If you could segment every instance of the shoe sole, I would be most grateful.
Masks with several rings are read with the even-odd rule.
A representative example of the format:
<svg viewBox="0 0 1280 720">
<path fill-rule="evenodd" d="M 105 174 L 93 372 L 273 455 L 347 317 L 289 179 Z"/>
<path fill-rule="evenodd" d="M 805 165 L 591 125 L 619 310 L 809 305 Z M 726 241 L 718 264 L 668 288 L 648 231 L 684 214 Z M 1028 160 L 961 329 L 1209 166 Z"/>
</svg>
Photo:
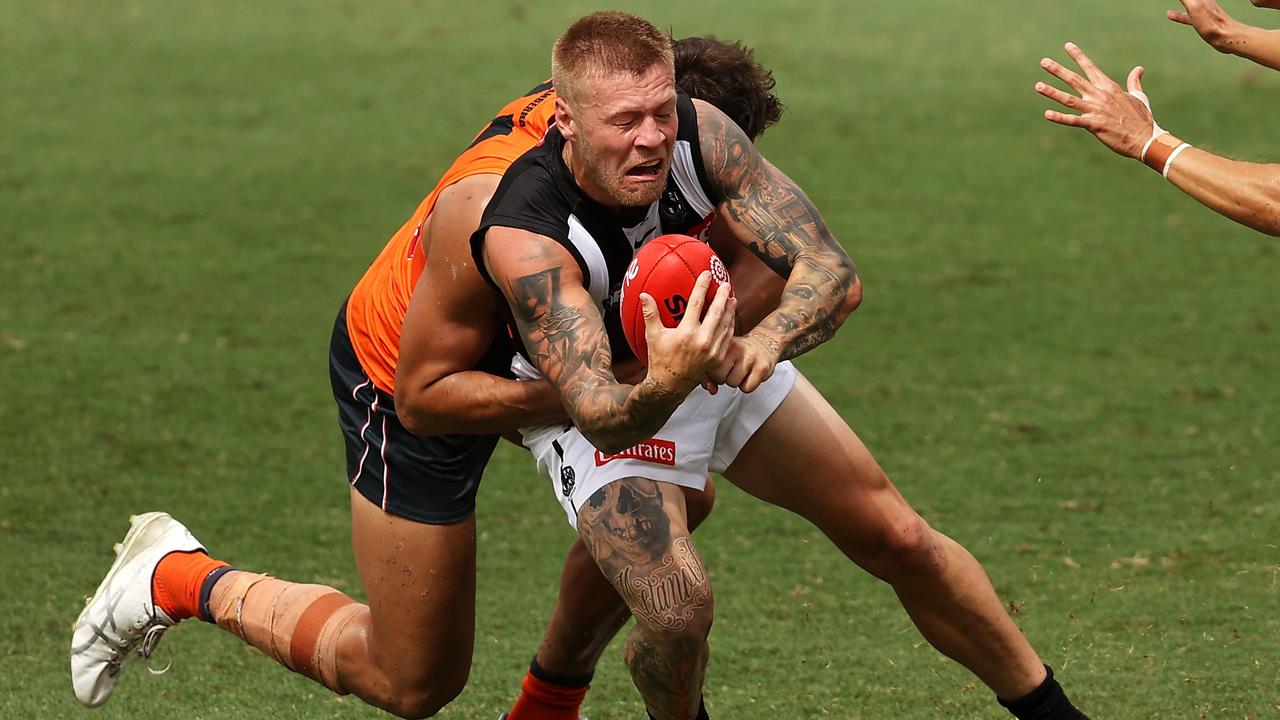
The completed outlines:
<svg viewBox="0 0 1280 720">
<path fill-rule="evenodd" d="M 77 627 L 81 624 L 89 610 L 103 594 L 111 583 L 117 573 L 134 555 L 135 546 L 150 540 L 149 531 L 162 526 L 164 521 L 173 519 L 165 512 L 149 512 L 131 517 L 131 527 L 123 539 L 116 547 L 116 558 L 93 595 L 86 603 L 76 622 Z"/>
</svg>

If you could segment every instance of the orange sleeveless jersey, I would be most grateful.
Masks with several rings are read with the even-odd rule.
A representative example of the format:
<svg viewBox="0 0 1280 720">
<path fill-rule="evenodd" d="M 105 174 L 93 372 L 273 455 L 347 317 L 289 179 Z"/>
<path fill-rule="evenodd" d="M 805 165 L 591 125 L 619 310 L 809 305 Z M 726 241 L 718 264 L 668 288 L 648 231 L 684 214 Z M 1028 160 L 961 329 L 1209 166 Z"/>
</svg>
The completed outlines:
<svg viewBox="0 0 1280 720">
<path fill-rule="evenodd" d="M 402 325 L 413 290 L 425 266 L 422 235 L 440 192 L 464 178 L 481 174 L 502 174 L 518 158 L 542 139 L 554 114 L 555 92 L 548 80 L 501 109 L 495 119 L 475 137 L 470 147 L 459 156 L 405 224 L 393 236 L 355 287 L 347 302 L 347 327 L 356 356 L 365 372 L 377 388 L 393 395 Z"/>
</svg>

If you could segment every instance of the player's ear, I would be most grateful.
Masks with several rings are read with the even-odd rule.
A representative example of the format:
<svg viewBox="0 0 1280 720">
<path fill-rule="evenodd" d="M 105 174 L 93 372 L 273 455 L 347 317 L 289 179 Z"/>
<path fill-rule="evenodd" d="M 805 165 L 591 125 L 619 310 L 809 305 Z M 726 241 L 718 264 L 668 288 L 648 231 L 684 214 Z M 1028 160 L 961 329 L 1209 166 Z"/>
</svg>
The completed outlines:
<svg viewBox="0 0 1280 720">
<path fill-rule="evenodd" d="M 555 103 L 555 123 L 561 134 L 564 138 L 568 139 L 572 138 L 575 133 L 574 120 L 572 111 L 564 98 L 557 96 Z"/>
</svg>

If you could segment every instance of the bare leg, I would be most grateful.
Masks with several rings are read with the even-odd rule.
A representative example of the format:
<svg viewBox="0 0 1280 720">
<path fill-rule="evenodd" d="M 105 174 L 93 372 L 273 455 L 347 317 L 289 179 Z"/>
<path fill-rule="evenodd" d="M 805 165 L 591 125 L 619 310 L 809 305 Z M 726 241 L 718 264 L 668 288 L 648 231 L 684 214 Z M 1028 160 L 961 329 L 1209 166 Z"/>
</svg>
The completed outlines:
<svg viewBox="0 0 1280 720">
<path fill-rule="evenodd" d="M 566 558 L 556 605 L 535 657 L 542 668 L 562 676 L 586 677 L 593 672 L 601 655 L 611 640 L 631 617 L 630 611 L 608 579 L 604 577 L 581 539 L 575 539 Z M 690 531 L 695 530 L 709 515 L 714 504 L 714 485 L 709 477 L 705 491 L 682 488 L 688 514 Z"/>
<path fill-rule="evenodd" d="M 371 704 L 405 718 L 419 718 L 433 715 L 460 693 L 469 676 L 474 630 L 475 565 L 475 530 L 473 517 L 451 525 L 428 525 L 388 515 L 353 489 L 351 493 L 353 542 L 357 565 L 369 598 L 369 606 L 360 605 L 328 587 L 291 583 L 237 571 L 224 574 L 213 587 L 210 603 L 216 621 L 274 657 L 340 692 L 352 692 Z M 304 635 L 319 651 L 321 663 L 334 672 L 307 672 L 286 660 Z M 340 621 L 328 622 L 324 616 L 331 606 Z"/>
<path fill-rule="evenodd" d="M 727 478 L 756 497 L 788 509 L 815 523 L 849 559 L 891 585 L 920 632 L 936 649 L 965 666 L 1002 698 L 1017 698 L 1036 688 L 1047 677 L 1043 664 L 1015 624 L 1010 620 L 981 565 L 962 546 L 929 527 L 901 496 L 853 431 L 802 376 L 788 397 L 752 438 L 725 474 Z M 805 458 L 804 472 L 796 472 L 796 457 Z"/>
<path fill-rule="evenodd" d="M 592 495 L 578 514 L 579 535 L 600 569 L 631 610 L 644 642 L 628 643 L 627 661 L 634 681 L 649 710 L 659 720 L 692 720 L 698 711 L 708 653 L 707 640 L 713 613 L 713 599 L 707 574 L 689 536 L 683 499 L 678 487 L 633 477 L 613 482 Z"/>
</svg>

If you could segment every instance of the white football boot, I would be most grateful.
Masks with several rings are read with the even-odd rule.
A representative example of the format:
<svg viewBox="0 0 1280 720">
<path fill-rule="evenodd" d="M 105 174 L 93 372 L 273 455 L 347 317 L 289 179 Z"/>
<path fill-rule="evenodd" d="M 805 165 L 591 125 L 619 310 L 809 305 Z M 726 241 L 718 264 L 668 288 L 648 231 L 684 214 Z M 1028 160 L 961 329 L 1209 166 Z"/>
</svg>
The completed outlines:
<svg viewBox="0 0 1280 720">
<path fill-rule="evenodd" d="M 134 660 L 150 657 L 164 631 L 177 623 L 152 601 L 152 580 L 159 561 L 171 551 L 204 551 L 203 547 L 184 525 L 162 512 L 151 512 L 131 517 L 131 529 L 116 547 L 116 559 L 75 623 L 70 651 L 70 672 L 75 695 L 82 704 L 93 707 L 103 704 L 110 697 L 122 668 Z"/>
</svg>

